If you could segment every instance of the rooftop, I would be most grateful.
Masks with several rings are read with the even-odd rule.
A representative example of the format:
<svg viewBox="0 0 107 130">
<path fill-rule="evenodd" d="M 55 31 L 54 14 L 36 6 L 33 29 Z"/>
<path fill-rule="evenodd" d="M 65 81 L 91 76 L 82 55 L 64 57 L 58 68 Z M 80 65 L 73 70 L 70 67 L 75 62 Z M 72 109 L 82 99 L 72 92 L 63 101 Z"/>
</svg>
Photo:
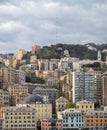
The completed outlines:
<svg viewBox="0 0 107 130">
<path fill-rule="evenodd" d="M 5 110 L 5 112 L 27 112 L 31 111 L 32 112 L 36 110 L 34 108 L 26 107 L 19 107 L 13 106 L 15 107 L 7 107 Z"/>
<path fill-rule="evenodd" d="M 44 104 L 45 103 L 40 95 L 36 95 L 38 94 L 34 95 L 33 94 L 29 96 L 25 98 L 26 99 L 22 102 L 19 102 L 20 105 L 20 103 L 23 104 L 35 104 L 40 103 Z"/>
</svg>

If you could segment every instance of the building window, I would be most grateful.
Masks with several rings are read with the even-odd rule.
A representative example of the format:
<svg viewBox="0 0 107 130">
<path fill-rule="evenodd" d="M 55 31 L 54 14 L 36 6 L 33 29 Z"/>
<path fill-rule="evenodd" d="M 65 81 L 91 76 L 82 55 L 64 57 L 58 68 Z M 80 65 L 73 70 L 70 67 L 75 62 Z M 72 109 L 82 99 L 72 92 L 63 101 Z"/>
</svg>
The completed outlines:
<svg viewBox="0 0 107 130">
<path fill-rule="evenodd" d="M 13 125 L 10 126 L 13 127 Z"/>
</svg>

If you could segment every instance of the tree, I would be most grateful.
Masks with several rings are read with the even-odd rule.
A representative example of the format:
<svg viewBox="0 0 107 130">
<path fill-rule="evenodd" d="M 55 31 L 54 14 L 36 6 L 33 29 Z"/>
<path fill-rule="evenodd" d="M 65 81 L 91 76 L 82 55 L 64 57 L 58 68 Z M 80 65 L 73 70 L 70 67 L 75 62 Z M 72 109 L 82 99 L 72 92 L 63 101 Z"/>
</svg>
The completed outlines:
<svg viewBox="0 0 107 130">
<path fill-rule="evenodd" d="M 69 101 L 68 101 L 66 105 L 66 108 L 75 108 L 77 106 L 75 104 Z"/>
<path fill-rule="evenodd" d="M 35 73 L 29 73 L 31 72 L 27 73 L 26 74 L 26 82 L 29 82 L 34 84 L 35 83 L 44 84 L 45 82 L 45 80 L 43 78 L 37 77 L 36 78 Z"/>
</svg>

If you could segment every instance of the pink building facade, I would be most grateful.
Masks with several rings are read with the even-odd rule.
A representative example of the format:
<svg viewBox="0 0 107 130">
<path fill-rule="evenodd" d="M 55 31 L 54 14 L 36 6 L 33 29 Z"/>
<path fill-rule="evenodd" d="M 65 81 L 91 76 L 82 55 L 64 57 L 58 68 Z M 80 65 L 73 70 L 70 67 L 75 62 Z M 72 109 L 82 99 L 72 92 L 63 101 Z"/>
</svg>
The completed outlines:
<svg viewBox="0 0 107 130">
<path fill-rule="evenodd" d="M 62 130 L 62 120 L 58 119 L 45 119 L 41 120 L 41 130 Z"/>
</svg>

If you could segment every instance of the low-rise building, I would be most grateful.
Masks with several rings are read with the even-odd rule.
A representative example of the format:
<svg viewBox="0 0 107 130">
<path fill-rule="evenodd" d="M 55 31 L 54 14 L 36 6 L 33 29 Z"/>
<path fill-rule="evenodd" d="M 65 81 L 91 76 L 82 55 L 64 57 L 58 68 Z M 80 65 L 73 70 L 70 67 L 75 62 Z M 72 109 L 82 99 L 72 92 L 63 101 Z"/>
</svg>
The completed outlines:
<svg viewBox="0 0 107 130">
<path fill-rule="evenodd" d="M 95 111 L 93 112 L 86 112 L 85 119 L 85 128 L 88 128 L 92 130 L 106 130 L 107 128 L 107 111 Z"/>
<path fill-rule="evenodd" d="M 62 120 L 60 119 L 45 119 L 41 120 L 41 130 L 62 130 Z"/>
<path fill-rule="evenodd" d="M 76 103 L 76 108 L 81 111 L 84 112 L 90 111 L 93 112 L 94 110 L 94 102 L 83 100 Z"/>
<path fill-rule="evenodd" d="M 84 128 L 84 121 L 85 113 L 83 112 L 81 112 L 75 109 L 67 109 L 61 112 L 58 112 L 58 118 L 63 120 L 62 121 L 63 127 L 62 125 L 63 129 L 63 130 L 70 129 L 80 129 Z"/>
<path fill-rule="evenodd" d="M 62 111 L 66 109 L 66 105 L 68 101 L 67 99 L 61 96 L 61 97 L 56 100 L 56 111 Z"/>
</svg>

